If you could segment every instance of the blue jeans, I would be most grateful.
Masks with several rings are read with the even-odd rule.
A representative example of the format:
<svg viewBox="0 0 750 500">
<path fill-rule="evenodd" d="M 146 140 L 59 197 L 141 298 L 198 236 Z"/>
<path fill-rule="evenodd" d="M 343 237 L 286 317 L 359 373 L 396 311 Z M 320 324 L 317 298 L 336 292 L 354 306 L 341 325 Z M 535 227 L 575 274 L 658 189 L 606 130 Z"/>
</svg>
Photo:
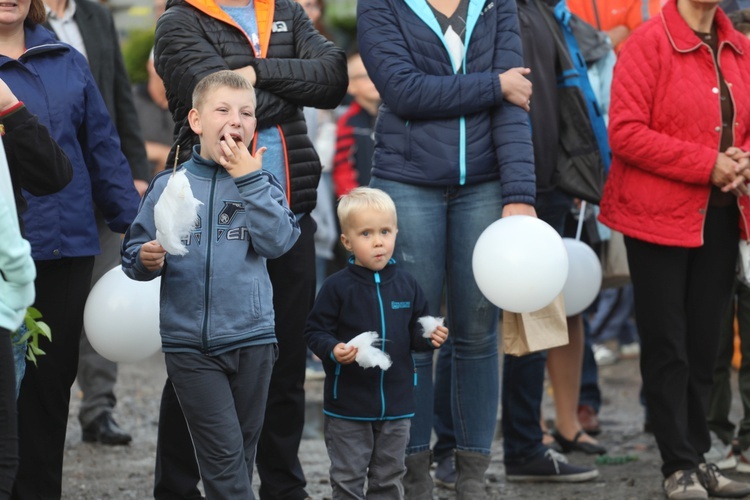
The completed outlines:
<svg viewBox="0 0 750 500">
<path fill-rule="evenodd" d="M 598 384 L 598 368 L 593 354 L 591 329 L 588 321 L 584 313 L 583 321 L 584 327 L 584 350 L 579 399 L 579 405 L 587 405 L 592 407 L 598 415 L 601 405 L 601 393 Z"/>
<path fill-rule="evenodd" d="M 447 324 L 453 344 L 450 370 L 438 364 L 439 380 L 450 377 L 450 397 L 456 446 L 459 450 L 490 454 L 496 424 L 499 395 L 498 344 L 497 333 L 499 310 L 482 295 L 473 277 L 472 258 L 474 244 L 484 229 L 500 218 L 502 211 L 500 182 L 496 181 L 468 186 L 438 187 L 421 187 L 372 177 L 370 186 L 387 192 L 395 202 L 399 218 L 399 231 L 394 256 L 401 267 L 412 274 L 424 290 L 429 303 L 431 315 L 439 316 L 444 284 L 446 288 Z M 417 372 L 416 414 L 413 420 L 407 454 L 429 450 L 433 424 L 433 406 L 432 353 L 414 353 Z"/>
<path fill-rule="evenodd" d="M 505 355 L 503 361 L 502 416 L 504 464 L 521 465 L 535 459 L 546 451 L 546 447 L 542 444 L 542 433 L 540 422 L 545 368 L 546 364 L 546 351 L 520 357 Z M 536 210 L 539 218 L 549 224 L 562 235 L 566 218 L 572 206 L 572 198 L 558 190 L 537 194 Z"/>
<path fill-rule="evenodd" d="M 635 305 L 633 288 L 633 284 L 627 284 L 621 287 L 601 290 L 596 311 L 590 323 L 592 339 L 598 343 L 613 339 L 617 339 L 621 345 L 638 342 L 637 329 L 633 317 Z"/>
</svg>

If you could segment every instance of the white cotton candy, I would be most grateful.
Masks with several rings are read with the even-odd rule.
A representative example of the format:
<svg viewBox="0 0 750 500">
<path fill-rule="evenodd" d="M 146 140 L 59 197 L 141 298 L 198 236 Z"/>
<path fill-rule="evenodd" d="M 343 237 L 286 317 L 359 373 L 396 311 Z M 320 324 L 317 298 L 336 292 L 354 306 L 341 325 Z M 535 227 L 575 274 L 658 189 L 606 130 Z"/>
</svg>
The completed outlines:
<svg viewBox="0 0 750 500">
<path fill-rule="evenodd" d="M 438 326 L 444 326 L 444 318 L 442 317 L 423 316 L 418 319 L 418 321 L 422 327 L 423 331 L 422 336 L 426 338 L 430 338 L 431 334 L 436 330 Z"/>
<path fill-rule="evenodd" d="M 385 371 L 393 364 L 388 354 L 383 351 L 378 347 L 373 346 L 373 344 L 379 344 L 381 341 L 377 332 L 364 332 L 358 335 L 345 345 L 357 348 L 358 352 L 355 359 L 358 364 L 364 368 L 379 367 Z"/>
<path fill-rule="evenodd" d="M 188 238 L 197 218 L 197 208 L 204 203 L 193 197 L 192 191 L 187 177 L 183 169 L 171 176 L 166 186 L 154 208 L 154 216 L 156 228 L 156 239 L 170 255 L 186 255 L 188 251 L 182 240 Z"/>
</svg>

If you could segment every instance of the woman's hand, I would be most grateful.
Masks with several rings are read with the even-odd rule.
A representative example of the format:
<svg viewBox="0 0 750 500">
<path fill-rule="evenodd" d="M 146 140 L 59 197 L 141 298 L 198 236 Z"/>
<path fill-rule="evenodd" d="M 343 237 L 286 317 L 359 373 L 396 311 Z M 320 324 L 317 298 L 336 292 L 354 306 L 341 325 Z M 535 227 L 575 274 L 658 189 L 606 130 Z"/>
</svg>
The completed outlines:
<svg viewBox="0 0 750 500">
<path fill-rule="evenodd" d="M 711 183 L 720 188 L 722 192 L 731 192 L 737 196 L 748 195 L 748 189 L 746 183 L 750 175 L 748 171 L 750 164 L 749 155 L 738 148 L 731 147 L 724 153 L 719 153 L 710 177 Z"/>
<path fill-rule="evenodd" d="M 532 93 L 532 83 L 526 77 L 532 70 L 529 68 L 516 67 L 518 68 L 512 68 L 501 74 L 499 76 L 504 99 L 522 108 L 528 112 L 530 109 L 530 100 Z"/>
<path fill-rule="evenodd" d="M 528 204 L 520 203 L 511 203 L 503 206 L 502 216 L 503 218 L 508 216 L 519 215 L 525 215 L 533 217 L 537 217 L 534 206 Z"/>
<path fill-rule="evenodd" d="M 5 80 L 0 79 L 0 111 L 3 111 L 13 106 L 19 102 L 19 101 L 4 81 Z"/>
</svg>

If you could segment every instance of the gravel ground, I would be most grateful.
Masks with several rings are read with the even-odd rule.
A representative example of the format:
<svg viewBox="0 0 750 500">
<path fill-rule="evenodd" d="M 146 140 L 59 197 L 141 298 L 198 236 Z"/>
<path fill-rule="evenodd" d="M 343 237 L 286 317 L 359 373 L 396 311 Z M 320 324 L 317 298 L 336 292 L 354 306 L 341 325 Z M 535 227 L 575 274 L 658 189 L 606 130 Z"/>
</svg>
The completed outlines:
<svg viewBox="0 0 750 500">
<path fill-rule="evenodd" d="M 138 364 L 121 365 L 117 394 L 119 400 L 115 415 L 117 421 L 134 436 L 130 446 L 114 447 L 82 443 L 80 429 L 76 417 L 81 395 L 76 384 L 73 389 L 64 467 L 63 499 L 151 499 L 159 401 L 165 377 L 163 357 L 159 354 Z M 635 455 L 638 460 L 619 465 L 603 465 L 599 467 L 600 477 L 595 481 L 579 484 L 515 484 L 505 481 L 500 438 L 493 443 L 493 457 L 487 476 L 488 491 L 492 498 L 525 499 L 650 499 L 663 498 L 661 487 L 660 461 L 652 435 L 642 433 L 642 409 L 638 401 L 640 382 L 637 360 L 622 360 L 615 364 L 600 368 L 600 383 L 604 398 L 604 404 L 600 416 L 604 432 L 598 437 L 612 456 Z M 332 496 L 328 478 L 329 461 L 320 434 L 322 428 L 320 410 L 321 382 L 310 382 L 307 387 L 308 401 L 306 436 L 301 445 L 300 455 L 308 483 L 308 492 L 314 500 L 328 499 Z M 594 458 L 578 453 L 569 455 L 570 462 L 577 464 L 594 464 Z M 546 418 L 555 417 L 551 397 L 545 397 L 544 412 Z M 456 498 L 452 491 L 436 488 L 435 498 L 442 499 Z M 735 396 L 733 415 L 740 415 L 739 404 Z M 739 479 L 750 477 L 734 472 L 727 475 Z"/>
</svg>

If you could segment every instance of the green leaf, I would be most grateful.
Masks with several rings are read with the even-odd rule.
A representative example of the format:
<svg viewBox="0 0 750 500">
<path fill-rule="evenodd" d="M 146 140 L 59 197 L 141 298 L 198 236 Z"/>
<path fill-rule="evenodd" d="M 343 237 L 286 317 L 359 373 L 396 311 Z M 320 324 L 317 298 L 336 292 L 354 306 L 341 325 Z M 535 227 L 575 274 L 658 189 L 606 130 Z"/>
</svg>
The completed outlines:
<svg viewBox="0 0 750 500">
<path fill-rule="evenodd" d="M 37 365 L 37 356 L 47 354 L 39 346 L 39 336 L 47 338 L 50 342 L 52 340 L 50 327 L 45 323 L 41 321 L 36 321 L 42 319 L 42 315 L 36 308 L 29 307 L 26 312 L 24 322 L 28 332 L 23 335 L 16 343 L 19 344 L 26 342 L 27 345 L 26 358 Z"/>
</svg>

